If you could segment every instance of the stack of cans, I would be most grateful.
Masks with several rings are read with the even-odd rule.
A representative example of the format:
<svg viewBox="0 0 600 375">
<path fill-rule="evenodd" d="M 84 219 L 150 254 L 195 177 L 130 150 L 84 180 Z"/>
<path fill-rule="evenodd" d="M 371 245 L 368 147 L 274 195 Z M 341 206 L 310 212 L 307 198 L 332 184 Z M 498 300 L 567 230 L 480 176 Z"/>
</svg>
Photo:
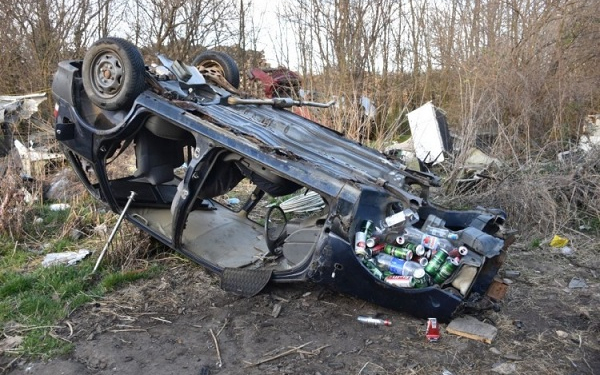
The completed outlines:
<svg viewBox="0 0 600 375">
<path fill-rule="evenodd" d="M 377 278 L 393 286 L 405 288 L 422 288 L 437 284 L 442 284 L 452 276 L 460 266 L 462 257 L 468 253 L 468 248 L 458 245 L 459 234 L 446 228 L 435 228 L 423 231 L 412 226 L 407 220 L 400 222 L 395 217 L 393 221 L 385 219 L 383 228 L 376 227 L 372 220 L 363 220 L 355 237 L 355 252 L 369 271 Z M 411 217 L 408 209 L 403 211 L 404 217 Z M 429 233 L 437 233 L 439 237 Z M 388 223 L 393 223 L 393 225 L 384 225 Z"/>
</svg>

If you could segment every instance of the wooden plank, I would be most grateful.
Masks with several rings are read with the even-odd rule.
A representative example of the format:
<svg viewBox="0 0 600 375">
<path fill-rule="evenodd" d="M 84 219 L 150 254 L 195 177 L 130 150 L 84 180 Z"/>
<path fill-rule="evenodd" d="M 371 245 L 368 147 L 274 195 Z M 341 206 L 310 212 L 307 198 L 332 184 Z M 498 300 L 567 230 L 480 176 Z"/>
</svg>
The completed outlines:
<svg viewBox="0 0 600 375">
<path fill-rule="evenodd" d="M 471 316 L 465 316 L 453 320 L 447 327 L 447 332 L 453 334 L 484 342 L 490 344 L 497 334 L 497 328 L 489 324 L 482 322 Z"/>
</svg>

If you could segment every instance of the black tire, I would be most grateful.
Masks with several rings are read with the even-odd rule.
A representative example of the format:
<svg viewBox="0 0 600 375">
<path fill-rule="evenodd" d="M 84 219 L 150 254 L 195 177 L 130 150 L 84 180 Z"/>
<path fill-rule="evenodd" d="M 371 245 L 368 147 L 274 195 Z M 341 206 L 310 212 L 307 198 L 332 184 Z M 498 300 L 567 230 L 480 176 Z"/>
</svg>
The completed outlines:
<svg viewBox="0 0 600 375">
<path fill-rule="evenodd" d="M 145 67 L 143 58 L 136 46 L 124 39 L 112 37 L 100 39 L 93 44 L 84 56 L 82 71 L 84 89 L 91 102 L 97 106 L 109 110 L 115 110 L 127 108 L 146 88 L 145 81 Z"/>
<path fill-rule="evenodd" d="M 209 76 L 219 74 L 223 76 L 227 82 L 231 84 L 234 88 L 238 89 L 240 84 L 240 75 L 238 66 L 234 59 L 226 53 L 212 50 L 208 50 L 201 53 L 194 58 L 192 64 L 199 69 L 201 73 Z"/>
</svg>

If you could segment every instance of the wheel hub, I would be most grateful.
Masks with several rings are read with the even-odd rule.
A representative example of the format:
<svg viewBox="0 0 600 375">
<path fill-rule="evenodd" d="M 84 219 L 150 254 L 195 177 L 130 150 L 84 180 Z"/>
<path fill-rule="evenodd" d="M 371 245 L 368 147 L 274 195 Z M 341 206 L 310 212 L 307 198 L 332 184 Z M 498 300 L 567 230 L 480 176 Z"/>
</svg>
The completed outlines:
<svg viewBox="0 0 600 375">
<path fill-rule="evenodd" d="M 233 93 L 238 93 L 238 90 L 228 82 L 225 76 L 223 69 L 220 64 L 212 60 L 208 60 L 197 66 L 197 68 L 201 74 L 207 78 L 210 78 L 214 82 L 224 88 Z"/>
<path fill-rule="evenodd" d="M 112 97 L 118 93 L 121 87 L 121 79 L 124 73 L 124 70 L 121 62 L 119 58 L 112 54 L 102 54 L 104 55 L 98 56 L 94 64 L 94 73 L 92 79 L 93 87 L 100 96 L 105 97 Z"/>
</svg>

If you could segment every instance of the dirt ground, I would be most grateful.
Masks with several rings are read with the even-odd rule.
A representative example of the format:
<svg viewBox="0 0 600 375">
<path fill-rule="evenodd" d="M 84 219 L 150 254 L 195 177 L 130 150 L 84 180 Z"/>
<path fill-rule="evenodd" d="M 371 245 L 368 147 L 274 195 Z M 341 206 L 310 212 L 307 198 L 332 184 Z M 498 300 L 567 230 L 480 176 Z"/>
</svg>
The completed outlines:
<svg viewBox="0 0 600 375">
<path fill-rule="evenodd" d="M 542 247 L 533 249 L 517 244 L 512 247 L 501 273 L 513 270 L 510 288 L 498 312 L 490 310 L 475 317 L 498 328 L 497 337 L 489 344 L 446 333 L 444 323 L 440 342 L 428 342 L 425 337 L 426 321 L 415 318 L 325 290 L 310 284 L 280 285 L 270 286 L 256 297 L 244 298 L 222 291 L 216 278 L 193 263 L 170 259 L 166 264 L 167 271 L 157 278 L 140 281 L 74 312 L 56 331 L 59 336 L 74 343 L 76 348 L 69 356 L 45 362 L 15 361 L 9 374 L 79 374 L 83 375 L 128 374 L 160 375 L 253 374 L 509 374 L 600 374 L 600 285 L 597 256 L 588 257 L 581 254 L 598 254 L 598 249 L 578 250 L 575 246 L 573 255 L 565 256 L 557 249 Z M 391 327 L 366 325 L 357 321 L 358 315 L 376 315 L 392 320 Z M 0 358 L 0 365 L 4 366 L 14 358 Z M 574 286 L 573 278 L 581 283 Z"/>
</svg>

